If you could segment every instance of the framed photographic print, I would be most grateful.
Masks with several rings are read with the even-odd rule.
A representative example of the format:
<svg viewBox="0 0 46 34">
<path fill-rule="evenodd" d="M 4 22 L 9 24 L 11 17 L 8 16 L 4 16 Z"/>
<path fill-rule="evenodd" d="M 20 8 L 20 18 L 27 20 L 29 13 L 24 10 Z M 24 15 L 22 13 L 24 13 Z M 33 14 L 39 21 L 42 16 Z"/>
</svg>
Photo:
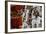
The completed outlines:
<svg viewBox="0 0 46 34">
<path fill-rule="evenodd" d="M 14 33 L 19 32 L 34 32 L 41 31 L 45 31 L 45 3 L 37 2 L 30 2 L 18 1 L 5 1 L 5 32 L 16 32 Z"/>
</svg>

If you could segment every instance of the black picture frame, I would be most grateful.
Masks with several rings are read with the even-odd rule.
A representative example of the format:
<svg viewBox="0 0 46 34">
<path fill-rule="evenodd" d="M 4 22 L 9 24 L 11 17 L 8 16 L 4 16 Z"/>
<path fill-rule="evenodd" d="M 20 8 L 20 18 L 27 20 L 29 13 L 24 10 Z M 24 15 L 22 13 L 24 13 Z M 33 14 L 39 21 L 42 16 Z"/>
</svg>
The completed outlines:
<svg viewBox="0 0 46 34">
<path fill-rule="evenodd" d="M 20 1 L 5 1 L 5 33 L 19 33 L 30 32 L 36 32 L 45 31 L 45 3 L 39 2 L 32 2 Z M 26 3 L 31 3 L 42 4 L 44 5 L 44 30 L 40 30 L 32 31 L 28 31 L 16 32 L 8 32 L 8 26 L 7 28 L 8 24 L 8 9 L 7 11 L 8 2 L 15 2 Z"/>
</svg>

